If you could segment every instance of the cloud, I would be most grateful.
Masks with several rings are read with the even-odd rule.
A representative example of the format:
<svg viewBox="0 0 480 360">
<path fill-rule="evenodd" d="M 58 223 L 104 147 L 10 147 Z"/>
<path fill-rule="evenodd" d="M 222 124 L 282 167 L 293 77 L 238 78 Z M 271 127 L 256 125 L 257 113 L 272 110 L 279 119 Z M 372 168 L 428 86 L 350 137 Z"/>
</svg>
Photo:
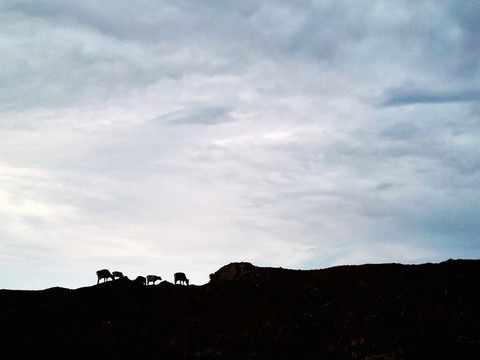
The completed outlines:
<svg viewBox="0 0 480 360">
<path fill-rule="evenodd" d="M 405 122 L 401 123 L 398 123 L 390 126 L 384 129 L 380 132 L 380 136 L 398 140 L 411 138 L 418 134 L 420 130 L 419 127 L 409 122 Z"/>
<path fill-rule="evenodd" d="M 212 125 L 230 121 L 232 120 L 230 115 L 231 109 L 224 107 L 215 107 L 211 106 L 209 107 L 193 108 L 181 110 L 162 115 L 148 122 L 143 126 L 152 127 L 163 124 L 172 125 Z"/>
<path fill-rule="evenodd" d="M 460 62 L 459 66 L 456 70 L 456 74 L 466 78 L 469 78 L 478 80 L 478 70 L 480 65 L 478 61 L 478 54 L 480 51 L 480 41 L 478 40 L 480 36 L 480 27 L 477 20 L 480 15 L 480 5 L 475 1 L 470 0 L 462 3 L 451 2 L 448 6 L 449 10 L 451 10 L 456 23 L 458 27 L 458 35 L 459 39 L 458 44 L 458 50 Z"/>
<path fill-rule="evenodd" d="M 478 102 L 480 98 L 480 89 L 473 89 L 475 88 L 457 90 L 443 91 L 423 89 L 419 89 L 411 86 L 404 86 L 390 89 L 385 92 L 385 99 L 382 103 L 383 106 L 396 106 L 416 104 L 430 104 L 456 102 Z"/>
</svg>

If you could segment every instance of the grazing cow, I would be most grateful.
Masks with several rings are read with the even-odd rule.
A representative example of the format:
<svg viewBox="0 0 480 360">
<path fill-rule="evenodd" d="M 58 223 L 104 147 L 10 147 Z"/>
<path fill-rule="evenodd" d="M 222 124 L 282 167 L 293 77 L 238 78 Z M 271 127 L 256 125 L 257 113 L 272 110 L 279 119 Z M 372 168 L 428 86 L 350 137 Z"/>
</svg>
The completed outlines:
<svg viewBox="0 0 480 360">
<path fill-rule="evenodd" d="M 122 272 L 118 271 L 113 271 L 112 274 L 114 278 L 114 279 L 118 278 L 120 278 L 118 279 L 123 278 L 123 276 L 124 276 Z"/>
<path fill-rule="evenodd" d="M 106 282 L 108 278 L 112 278 L 110 279 L 114 280 L 114 277 L 110 271 L 106 269 L 103 269 L 96 272 L 98 278 L 97 283 L 98 284 L 102 278 L 103 280 L 104 278 L 104 282 Z"/>
<path fill-rule="evenodd" d="M 151 283 L 154 285 L 157 280 L 160 281 L 163 279 L 159 276 L 153 275 L 147 275 L 146 280 L 147 278 L 147 283 L 145 284 L 149 285 Z"/>
<path fill-rule="evenodd" d="M 134 281 L 134 282 L 142 285 L 146 285 L 146 278 L 143 276 L 137 276 L 137 277 Z"/>
<path fill-rule="evenodd" d="M 180 284 L 185 283 L 188 287 L 189 283 L 189 279 L 187 279 L 185 273 L 179 272 L 174 274 L 174 281 L 176 285 L 178 281 Z"/>
</svg>

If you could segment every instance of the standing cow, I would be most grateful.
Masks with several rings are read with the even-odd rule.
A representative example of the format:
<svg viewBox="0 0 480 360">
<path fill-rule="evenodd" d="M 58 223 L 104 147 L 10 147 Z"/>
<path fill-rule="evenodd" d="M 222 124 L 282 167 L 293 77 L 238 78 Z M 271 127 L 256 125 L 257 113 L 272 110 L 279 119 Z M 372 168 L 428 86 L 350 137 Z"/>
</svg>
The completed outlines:
<svg viewBox="0 0 480 360">
<path fill-rule="evenodd" d="M 189 279 L 187 279 L 185 273 L 179 272 L 174 274 L 174 281 L 176 285 L 178 281 L 180 284 L 185 283 L 188 287 L 189 283 Z"/>
<path fill-rule="evenodd" d="M 147 280 L 147 284 L 148 286 L 151 282 L 154 286 L 157 280 L 160 281 L 163 279 L 159 276 L 153 275 L 147 275 L 146 280 Z"/>
<path fill-rule="evenodd" d="M 112 278 L 110 279 L 114 280 L 114 277 L 110 271 L 106 269 L 103 269 L 96 272 L 98 278 L 97 283 L 98 285 L 101 279 L 104 279 L 104 282 L 106 282 L 108 278 Z"/>
</svg>

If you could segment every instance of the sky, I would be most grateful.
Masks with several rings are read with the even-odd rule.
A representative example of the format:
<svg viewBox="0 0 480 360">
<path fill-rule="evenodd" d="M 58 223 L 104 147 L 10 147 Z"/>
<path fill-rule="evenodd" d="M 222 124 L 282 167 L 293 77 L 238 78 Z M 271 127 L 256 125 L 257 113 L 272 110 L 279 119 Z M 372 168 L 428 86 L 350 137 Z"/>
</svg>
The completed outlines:
<svg viewBox="0 0 480 360">
<path fill-rule="evenodd" d="M 76 288 L 96 284 L 96 270 L 121 271 L 131 279 L 153 273 L 172 283 L 174 272 L 183 271 L 194 285 L 208 283 L 209 275 L 230 262 L 247 261 L 255 265 L 309 270 L 341 265 L 393 262 L 411 264 L 442 261 L 452 258 L 480 258 L 480 3 L 476 0 L 394 1 L 237 1 L 15 0 L 0 0 L 0 269 L 0 288 L 15 289 Z"/>
</svg>

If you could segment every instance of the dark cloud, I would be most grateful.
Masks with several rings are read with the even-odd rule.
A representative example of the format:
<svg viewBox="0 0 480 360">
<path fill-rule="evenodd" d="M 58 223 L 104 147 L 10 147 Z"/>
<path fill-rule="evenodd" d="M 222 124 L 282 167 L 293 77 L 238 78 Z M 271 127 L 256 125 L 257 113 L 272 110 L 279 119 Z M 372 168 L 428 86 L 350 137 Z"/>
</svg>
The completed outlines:
<svg viewBox="0 0 480 360">
<path fill-rule="evenodd" d="M 144 89 L 162 79 L 181 83 L 184 76 L 191 74 L 204 74 L 208 76 L 216 74 L 237 72 L 248 57 L 237 57 L 238 53 L 234 48 L 245 41 L 250 35 L 238 32 L 244 40 L 240 42 L 237 34 L 239 19 L 235 18 L 230 21 L 206 8 L 197 13 L 187 6 L 146 1 L 141 3 L 119 3 L 112 7 L 91 2 L 74 2 L 67 4 L 55 1 L 38 2 L 22 1 L 6 6 L 5 19 L 5 33 L 11 38 L 16 40 L 1 62 L 7 70 L 3 80 L 7 86 L 2 86 L 0 93 L 1 106 L 5 109 L 27 109 L 31 107 L 48 107 L 80 105 L 95 103 L 100 104 L 120 96 L 128 96 L 139 89 Z M 204 12 L 210 12 L 214 22 Z"/>
<path fill-rule="evenodd" d="M 418 134 L 420 130 L 418 126 L 409 122 L 401 122 L 403 123 L 398 123 L 390 126 L 380 131 L 380 136 L 389 138 L 397 140 L 403 140 L 408 139 Z"/>
<path fill-rule="evenodd" d="M 480 16 L 480 2 L 473 0 L 466 0 L 468 1 L 456 2 L 451 2 L 449 7 L 452 11 L 452 15 L 460 31 L 458 44 L 459 48 L 459 58 L 460 62 L 457 70 L 457 74 L 475 79 L 478 81 L 480 65 L 479 57 L 480 51 L 480 23 L 478 20 Z"/>
<path fill-rule="evenodd" d="M 480 89 L 471 88 L 458 90 L 443 91 L 439 90 L 421 89 L 411 86 L 402 86 L 400 87 L 388 89 L 385 93 L 383 102 L 380 104 L 383 106 L 396 106 L 416 104 L 427 104 L 459 102 L 475 102 L 480 101 Z"/>
<path fill-rule="evenodd" d="M 147 122 L 144 126 L 149 127 L 155 127 L 159 125 L 212 125 L 232 121 L 231 113 L 232 109 L 225 107 L 218 107 L 208 106 L 210 107 L 192 108 L 183 110 L 179 110 L 171 113 L 165 114 Z"/>
<path fill-rule="evenodd" d="M 380 183 L 375 186 L 375 190 L 378 191 L 384 191 L 392 189 L 395 185 L 394 183 L 383 182 L 381 183 Z"/>
<path fill-rule="evenodd" d="M 119 2 L 113 5 L 87 1 L 64 2 L 50 1 L 20 1 L 7 4 L 5 32 L 25 51 L 7 51 L 3 62 L 9 70 L 5 79 L 11 87 L 0 94 L 5 108 L 47 107 L 106 101 L 147 88 L 160 81 L 170 80 L 182 87 L 185 77 L 194 74 L 209 76 L 228 75 L 246 75 L 260 70 L 257 80 L 264 88 L 271 80 L 257 67 L 263 60 L 279 77 L 275 86 L 290 90 L 291 74 L 285 73 L 284 66 L 297 73 L 298 89 L 316 92 L 322 83 L 322 78 L 298 78 L 304 69 L 317 70 L 326 66 L 347 76 L 357 76 L 363 87 L 374 80 L 380 89 L 387 87 L 384 105 L 396 105 L 405 103 L 459 101 L 479 94 L 471 83 L 463 86 L 463 90 L 441 93 L 392 88 L 390 77 L 399 77 L 402 82 L 419 74 L 427 73 L 438 81 L 452 81 L 456 70 L 475 66 L 478 53 L 478 27 L 472 15 L 479 7 L 469 2 L 465 8 L 458 6 L 433 6 L 430 2 L 398 4 L 390 11 L 382 4 L 352 5 L 345 2 L 309 2 L 280 3 L 275 1 L 247 2 L 227 4 L 215 1 L 206 3 L 174 2 Z M 27 30 L 22 32 L 12 25 L 13 18 Z M 456 26 L 460 28 L 462 45 L 459 49 Z M 430 17 L 428 23 L 421 20 L 427 11 Z M 26 62 L 25 53 L 31 55 Z"/>
</svg>

